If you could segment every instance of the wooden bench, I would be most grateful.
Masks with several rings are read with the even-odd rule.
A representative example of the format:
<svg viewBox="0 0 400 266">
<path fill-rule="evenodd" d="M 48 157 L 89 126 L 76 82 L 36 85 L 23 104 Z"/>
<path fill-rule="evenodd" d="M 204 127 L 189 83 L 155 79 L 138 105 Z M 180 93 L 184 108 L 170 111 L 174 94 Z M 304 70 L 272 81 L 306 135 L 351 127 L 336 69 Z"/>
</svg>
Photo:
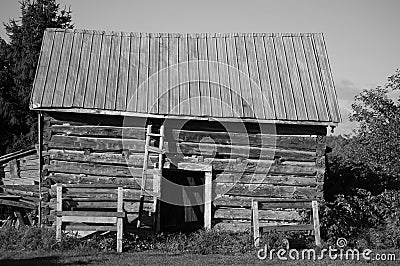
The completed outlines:
<svg viewBox="0 0 400 266">
<path fill-rule="evenodd" d="M 260 233 L 267 231 L 309 231 L 313 233 L 315 237 L 315 243 L 317 246 L 321 246 L 320 230 L 318 210 L 318 202 L 315 200 L 288 199 L 277 200 L 252 200 L 252 228 L 254 243 L 257 248 L 260 242 Z M 278 209 L 312 209 L 311 219 L 311 223 L 307 224 L 287 225 L 260 225 L 259 218 L 259 210 Z"/>
<path fill-rule="evenodd" d="M 122 187 L 111 186 L 107 185 L 67 185 L 57 184 L 56 189 L 57 193 L 56 222 L 56 237 L 57 241 L 61 241 L 62 230 L 71 231 L 117 231 L 117 252 L 122 252 L 123 221 L 125 214 L 123 207 L 123 195 L 124 191 Z M 78 203 L 84 203 L 80 207 Z"/>
</svg>

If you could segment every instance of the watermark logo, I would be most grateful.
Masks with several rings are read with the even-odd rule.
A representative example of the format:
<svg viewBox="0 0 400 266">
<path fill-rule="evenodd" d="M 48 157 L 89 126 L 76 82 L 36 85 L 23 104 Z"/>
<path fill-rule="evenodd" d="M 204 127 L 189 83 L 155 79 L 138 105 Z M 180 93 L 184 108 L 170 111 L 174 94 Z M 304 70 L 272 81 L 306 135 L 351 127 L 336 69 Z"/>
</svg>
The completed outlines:
<svg viewBox="0 0 400 266">
<path fill-rule="evenodd" d="M 396 261 L 396 254 L 392 253 L 376 253 L 369 249 L 365 249 L 361 250 L 347 247 L 347 240 L 344 238 L 339 238 L 336 242 L 336 246 L 328 246 L 328 248 L 323 248 L 319 250 L 313 249 L 305 249 L 301 250 L 293 249 L 268 249 L 267 245 L 264 246 L 264 248 L 259 249 L 257 253 L 257 257 L 261 260 L 267 260 L 265 259 L 273 260 L 275 257 L 279 260 L 322 260 L 326 258 L 330 260 L 355 260 L 359 261 L 360 259 L 368 261 Z"/>
</svg>

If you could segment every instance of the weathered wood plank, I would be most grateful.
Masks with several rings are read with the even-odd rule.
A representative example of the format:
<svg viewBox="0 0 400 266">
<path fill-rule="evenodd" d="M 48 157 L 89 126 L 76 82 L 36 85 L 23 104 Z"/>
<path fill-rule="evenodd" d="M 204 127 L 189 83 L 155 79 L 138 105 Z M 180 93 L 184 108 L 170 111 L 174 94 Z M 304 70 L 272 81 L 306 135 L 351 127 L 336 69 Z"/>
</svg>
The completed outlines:
<svg viewBox="0 0 400 266">
<path fill-rule="evenodd" d="M 96 163 L 101 163 L 113 165 L 124 165 L 142 167 L 144 159 L 144 154 L 142 153 L 135 154 L 129 153 L 124 154 L 122 153 L 99 153 L 93 152 L 85 155 L 84 151 L 78 151 L 58 150 L 52 149 L 43 153 L 44 157 L 48 156 L 50 160 L 73 161 L 77 162 Z M 150 159 L 152 163 L 148 168 L 153 168 L 153 163 L 156 163 L 158 159 L 158 155 L 151 155 Z"/>
<path fill-rule="evenodd" d="M 224 144 L 241 145 L 248 145 L 258 147 L 269 147 L 284 148 L 296 150 L 315 151 L 316 147 L 316 142 L 315 137 L 303 137 L 301 136 L 297 137 L 273 135 L 274 134 L 253 134 L 249 133 L 227 132 L 197 131 L 181 130 L 173 129 L 167 131 L 167 135 L 166 139 L 167 141 L 171 139 L 181 142 L 196 142 Z"/>
<path fill-rule="evenodd" d="M 322 183 L 318 183 L 315 176 L 306 177 L 298 176 L 288 176 L 284 175 L 280 176 L 274 176 L 266 174 L 244 174 L 246 175 L 238 174 L 230 174 L 224 173 L 226 174 L 220 174 L 216 175 L 216 178 L 214 182 L 222 183 L 226 183 L 253 184 L 266 184 L 277 185 L 310 186 L 315 186 Z"/>
<path fill-rule="evenodd" d="M 117 217 L 115 218 L 122 217 L 122 219 L 125 215 L 125 213 L 121 211 L 122 212 L 117 212 L 97 211 L 56 211 L 56 216 L 83 216 L 102 217 Z"/>
<path fill-rule="evenodd" d="M 106 136 L 115 138 L 119 137 L 141 139 L 145 139 L 145 128 L 135 127 L 127 127 L 105 126 L 93 126 L 87 125 L 83 126 L 67 125 L 52 125 L 49 129 L 52 134 L 62 134 L 74 136 L 84 136 L 88 137 L 93 136 L 104 137 Z"/>
<path fill-rule="evenodd" d="M 141 168 L 137 168 L 122 166 L 114 166 L 98 164 L 90 163 L 84 163 L 61 161 L 51 161 L 50 164 L 45 166 L 44 169 L 46 169 L 50 172 L 65 173 L 84 174 L 93 175 L 128 177 L 136 176 L 140 176 L 142 170 Z M 149 169 L 148 172 L 153 174 L 153 169 Z"/>
<path fill-rule="evenodd" d="M 213 204 L 217 207 L 234 207 L 251 208 L 251 204 L 252 200 L 258 200 L 260 208 L 268 208 L 268 206 L 275 207 L 279 205 L 281 209 L 282 208 L 292 209 L 299 208 L 310 208 L 311 204 L 310 199 L 293 199 L 289 198 L 257 197 L 233 196 L 224 195 L 216 198 L 213 200 Z M 265 203 L 266 200 L 269 203 Z"/>
<path fill-rule="evenodd" d="M 283 162 L 284 161 L 294 161 L 315 162 L 316 155 L 315 152 L 307 152 L 301 151 L 285 150 L 270 148 L 264 148 L 244 146 L 222 145 L 211 144 L 201 143 L 174 143 L 169 143 L 168 141 L 166 150 L 167 154 L 170 150 L 180 152 L 185 155 L 189 156 L 193 155 L 206 156 L 212 156 L 213 154 L 229 158 L 237 158 L 244 157 L 242 158 L 261 159 L 269 159 L 271 160 L 277 157 L 281 158 Z"/>
<path fill-rule="evenodd" d="M 94 151 L 120 151 L 127 150 L 140 151 L 140 152 L 144 151 L 144 140 L 129 139 L 131 140 L 124 140 L 116 138 L 100 138 L 65 136 L 56 135 L 52 136 L 51 140 L 47 142 L 48 148 L 61 149 L 81 149 L 79 150 L 87 149 L 91 149 Z"/>
<path fill-rule="evenodd" d="M 269 220 L 292 221 L 301 221 L 303 217 L 299 213 L 298 211 L 292 210 L 259 210 L 259 220 Z M 228 219 L 239 220 L 243 219 L 247 220 L 251 220 L 251 209 L 237 208 L 219 208 L 215 210 L 214 217 L 216 219 Z"/>
<path fill-rule="evenodd" d="M 72 222 L 91 223 L 116 223 L 117 219 L 116 217 L 104 217 L 80 216 L 65 216 L 61 217 L 62 222 Z"/>
<path fill-rule="evenodd" d="M 13 200 L 1 199 L 0 200 L 0 205 L 4 205 L 8 206 L 21 208 L 28 209 L 35 209 L 37 208 L 36 204 L 30 204 Z"/>
<path fill-rule="evenodd" d="M 114 185 L 118 185 L 127 186 L 131 188 L 135 188 L 140 189 L 141 181 L 141 176 L 139 175 L 135 177 L 125 177 L 105 176 L 87 175 L 79 174 L 57 173 L 53 173 L 45 178 L 53 183 L 74 184 L 95 184 Z M 146 183 L 146 189 L 152 189 L 152 180 L 151 176 L 149 176 Z"/>
<path fill-rule="evenodd" d="M 216 183 L 214 187 L 215 187 L 215 193 L 218 194 L 232 195 L 247 196 L 259 196 L 270 197 L 293 198 L 297 198 L 312 199 L 317 198 L 318 194 L 317 189 L 308 187 L 284 186 L 277 186 L 262 184 L 234 184 L 220 183 Z"/>
</svg>

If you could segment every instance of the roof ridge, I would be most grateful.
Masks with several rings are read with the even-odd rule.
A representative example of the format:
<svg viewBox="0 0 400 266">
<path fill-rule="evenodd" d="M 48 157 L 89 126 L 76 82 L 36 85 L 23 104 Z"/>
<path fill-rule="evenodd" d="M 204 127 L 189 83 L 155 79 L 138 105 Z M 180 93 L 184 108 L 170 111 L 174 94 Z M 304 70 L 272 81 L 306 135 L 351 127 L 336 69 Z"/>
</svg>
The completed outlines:
<svg viewBox="0 0 400 266">
<path fill-rule="evenodd" d="M 211 32 L 207 33 L 203 32 L 184 33 L 172 32 L 132 32 L 114 31 L 98 30 L 76 29 L 47 28 L 46 31 L 63 32 L 90 33 L 93 34 L 102 34 L 116 36 L 124 36 L 143 37 L 166 38 L 164 37 L 175 38 L 187 37 L 192 38 L 210 38 L 217 37 L 215 38 L 232 37 L 293 37 L 321 35 L 324 33 L 318 32 L 313 33 L 311 32 L 304 32 L 282 33 L 276 32 L 272 33 L 254 32 L 224 32 L 226 33 L 218 32 Z"/>
</svg>

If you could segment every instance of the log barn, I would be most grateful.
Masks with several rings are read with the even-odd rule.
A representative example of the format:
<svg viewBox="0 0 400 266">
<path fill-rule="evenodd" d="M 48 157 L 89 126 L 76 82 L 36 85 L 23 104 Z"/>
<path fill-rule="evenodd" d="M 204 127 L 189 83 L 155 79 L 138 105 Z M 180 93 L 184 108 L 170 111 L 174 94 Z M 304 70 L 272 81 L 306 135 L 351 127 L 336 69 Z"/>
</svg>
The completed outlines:
<svg viewBox="0 0 400 266">
<path fill-rule="evenodd" d="M 322 33 L 271 34 L 267 33 L 191 34 L 175 33 L 129 33 L 83 30 L 46 29 L 44 36 L 31 99 L 31 110 L 39 112 L 40 126 L 41 185 L 49 187 L 59 184 L 81 184 L 98 187 L 99 194 L 109 185 L 123 186 L 127 228 L 145 224 L 157 231 L 189 231 L 204 227 L 212 227 L 239 230 L 250 228 L 252 199 L 269 199 L 277 201 L 288 199 L 322 199 L 326 169 L 325 156 L 327 131 L 337 126 L 341 119 L 324 39 Z M 259 220 L 267 224 L 297 223 L 304 219 L 301 212 L 291 208 L 260 211 Z M 50 189 L 49 206 L 53 211 L 56 203 L 54 189 Z M 50 214 L 43 220 L 53 221 Z M 84 200 L 76 205 L 86 206 Z"/>
</svg>

